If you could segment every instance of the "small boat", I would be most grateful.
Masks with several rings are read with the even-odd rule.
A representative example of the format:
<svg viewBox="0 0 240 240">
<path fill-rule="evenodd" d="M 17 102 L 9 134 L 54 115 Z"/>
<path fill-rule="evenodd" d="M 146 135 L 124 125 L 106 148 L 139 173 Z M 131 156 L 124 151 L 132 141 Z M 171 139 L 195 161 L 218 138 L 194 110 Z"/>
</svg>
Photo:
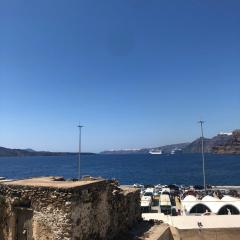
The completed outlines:
<svg viewBox="0 0 240 240">
<path fill-rule="evenodd" d="M 182 149 L 178 148 L 176 148 L 172 150 L 171 153 L 172 155 L 182 153 Z"/>
</svg>

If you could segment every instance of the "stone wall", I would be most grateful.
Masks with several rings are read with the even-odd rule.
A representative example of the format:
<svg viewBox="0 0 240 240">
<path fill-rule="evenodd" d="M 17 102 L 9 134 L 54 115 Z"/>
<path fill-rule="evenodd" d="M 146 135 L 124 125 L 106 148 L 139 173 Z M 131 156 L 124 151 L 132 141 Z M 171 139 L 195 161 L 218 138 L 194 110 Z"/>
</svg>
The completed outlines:
<svg viewBox="0 0 240 240">
<path fill-rule="evenodd" d="M 4 231 L 5 229 L 4 239 L 13 239 L 15 234 L 16 228 L 16 223 L 17 218 L 15 210 L 19 208 L 26 209 L 33 209 L 32 224 L 32 235 L 35 240 L 70 239 L 71 229 L 69 224 L 71 217 L 71 208 L 66 205 L 67 200 L 71 197 L 71 193 L 55 190 L 50 188 L 36 187 L 10 186 L 0 185 L 0 192 L 1 196 L 5 198 L 5 205 L 4 209 L 8 216 L 5 215 L 5 226 L 3 226 Z M 0 217 L 2 220 L 3 216 L 0 212 Z"/>
<path fill-rule="evenodd" d="M 124 232 L 128 231 L 128 228 L 132 226 L 135 222 L 141 218 L 139 190 L 133 189 L 121 189 L 112 182 L 108 184 L 101 182 L 81 191 L 82 192 L 76 191 L 72 200 L 72 239 L 78 240 L 81 239 L 111 239 Z"/>
<path fill-rule="evenodd" d="M 28 228 L 27 223 L 30 226 L 28 232 L 34 240 L 63 240 L 112 239 L 122 233 L 127 231 L 133 224 L 141 218 L 140 203 L 140 194 L 138 190 L 128 188 L 120 189 L 114 181 L 103 180 L 72 188 L 37 187 L 31 186 L 21 186 L 0 184 L 0 239 L 9 240 L 15 239 L 17 226 L 16 224 L 18 217 L 16 212 L 22 211 L 27 216 L 24 220 L 24 228 Z"/>
</svg>

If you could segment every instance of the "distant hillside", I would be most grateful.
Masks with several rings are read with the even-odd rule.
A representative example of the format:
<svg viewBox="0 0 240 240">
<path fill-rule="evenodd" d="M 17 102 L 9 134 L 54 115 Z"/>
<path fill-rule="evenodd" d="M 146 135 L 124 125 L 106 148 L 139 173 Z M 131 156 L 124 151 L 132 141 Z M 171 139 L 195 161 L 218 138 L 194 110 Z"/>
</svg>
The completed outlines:
<svg viewBox="0 0 240 240">
<path fill-rule="evenodd" d="M 212 138 L 204 138 L 204 151 L 208 153 L 209 153 L 213 152 L 213 148 L 217 146 L 226 144 L 228 141 L 232 139 L 232 135 L 220 134 Z M 200 153 L 201 151 L 202 146 L 201 143 L 201 138 L 198 138 L 183 149 L 184 153 Z"/>
<path fill-rule="evenodd" d="M 202 144 L 201 139 L 202 138 L 199 138 L 195 140 L 184 148 L 183 151 L 185 153 L 200 153 L 201 151 Z M 209 147 L 211 139 L 205 138 L 204 139 L 204 148 L 205 152 L 211 152 L 211 148 Z"/>
<path fill-rule="evenodd" d="M 219 154 L 240 154 L 240 130 L 237 130 L 233 131 L 233 134 L 229 140 L 224 143 L 220 144 L 217 145 L 213 147 L 213 152 Z"/>
<path fill-rule="evenodd" d="M 104 151 L 100 153 L 102 154 L 148 154 L 150 150 L 157 150 L 161 149 L 164 153 L 170 153 L 172 150 L 177 149 L 182 149 L 186 147 L 189 143 L 181 143 L 179 144 L 175 144 L 162 146 L 160 147 L 150 148 L 134 149 L 130 149 L 114 150 Z"/>
<path fill-rule="evenodd" d="M 0 156 L 20 156 L 26 154 L 30 153 L 29 152 L 25 150 L 14 149 L 10 149 L 2 147 L 0 147 Z"/>
<path fill-rule="evenodd" d="M 179 149 L 183 150 L 184 149 L 190 144 L 188 143 L 178 143 L 180 144 L 175 144 L 167 145 L 157 148 L 160 149 L 165 153 L 171 153 L 172 150 Z"/>
<path fill-rule="evenodd" d="M 40 151 L 35 151 L 31 149 L 23 149 L 25 150 L 19 149 L 12 149 L 1 147 L 0 148 L 0 157 L 20 156 L 58 156 L 71 155 L 75 155 L 78 153 L 64 152 L 58 152 Z M 83 155 L 85 154 L 89 155 L 94 153 L 82 153 Z"/>
<path fill-rule="evenodd" d="M 28 149 L 21 149 L 29 152 L 34 152 L 36 151 L 30 148 L 26 148 Z"/>
<path fill-rule="evenodd" d="M 219 134 L 211 138 L 204 138 L 204 148 L 205 152 L 209 153 L 226 154 L 240 154 L 240 130 L 235 130 L 232 135 L 226 134 Z M 148 154 L 152 150 L 161 150 L 168 155 L 173 150 L 177 149 L 181 149 L 183 153 L 201 153 L 201 138 L 199 138 L 190 143 L 184 143 L 167 145 L 153 148 L 132 149 L 114 150 L 104 151 L 100 154 Z M 64 152 L 57 152 L 41 151 L 37 151 L 30 149 L 12 149 L 0 147 L 0 157 L 7 156 L 55 156 L 74 155 L 78 153 Z M 95 153 L 81 153 L 88 155 Z"/>
<path fill-rule="evenodd" d="M 214 138 L 204 138 L 204 151 L 208 153 L 213 153 L 240 154 L 240 130 L 233 131 L 233 135 L 227 134 L 217 134 L 219 135 L 212 137 Z M 185 143 L 175 144 L 157 147 L 155 148 L 149 148 L 120 150 L 115 150 L 100 152 L 103 154 L 148 154 L 150 150 L 162 150 L 164 154 L 165 153 L 171 153 L 172 150 L 177 149 L 182 149 L 183 154 L 184 153 L 201 153 L 201 149 L 202 147 L 201 142 L 201 138 L 199 138 L 190 143 Z"/>
<path fill-rule="evenodd" d="M 147 148 L 145 149 L 130 149 L 114 150 L 108 150 L 100 152 L 100 154 L 147 154 L 149 152 Z"/>
</svg>

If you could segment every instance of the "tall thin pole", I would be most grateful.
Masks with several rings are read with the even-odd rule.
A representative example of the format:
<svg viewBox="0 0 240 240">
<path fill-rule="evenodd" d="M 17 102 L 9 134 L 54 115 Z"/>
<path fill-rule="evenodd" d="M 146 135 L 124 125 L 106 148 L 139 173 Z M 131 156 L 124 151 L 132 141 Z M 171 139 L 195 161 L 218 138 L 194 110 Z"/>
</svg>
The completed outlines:
<svg viewBox="0 0 240 240">
<path fill-rule="evenodd" d="M 79 125 L 78 124 L 79 132 L 79 146 L 78 161 L 78 179 L 80 180 L 81 177 L 80 172 L 80 167 L 81 153 L 81 130 L 83 126 Z"/>
<path fill-rule="evenodd" d="M 199 121 L 199 122 L 201 126 L 201 132 L 202 138 L 201 136 L 202 150 L 202 159 L 203 175 L 203 184 L 205 192 L 206 190 L 206 184 L 205 169 L 205 162 L 204 147 L 204 138 L 203 127 L 204 121 L 200 120 L 202 121 Z"/>
</svg>

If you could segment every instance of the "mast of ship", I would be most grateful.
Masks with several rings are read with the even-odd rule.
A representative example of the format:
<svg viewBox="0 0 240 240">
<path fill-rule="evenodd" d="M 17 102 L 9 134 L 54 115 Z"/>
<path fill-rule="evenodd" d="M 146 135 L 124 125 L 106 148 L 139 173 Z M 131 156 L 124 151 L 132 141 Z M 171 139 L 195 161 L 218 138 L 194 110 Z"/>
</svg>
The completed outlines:
<svg viewBox="0 0 240 240">
<path fill-rule="evenodd" d="M 79 129 L 79 145 L 78 160 L 78 179 L 80 180 L 81 175 L 80 174 L 80 167 L 81 153 L 81 130 L 83 126 L 79 125 L 77 126 Z"/>
<path fill-rule="evenodd" d="M 205 121 L 200 120 L 198 123 L 200 124 L 201 128 L 201 144 L 202 160 L 203 176 L 203 182 L 204 190 L 206 193 L 206 184 L 205 169 L 205 161 L 204 146 L 204 136 L 203 129 L 203 125 Z"/>
</svg>

